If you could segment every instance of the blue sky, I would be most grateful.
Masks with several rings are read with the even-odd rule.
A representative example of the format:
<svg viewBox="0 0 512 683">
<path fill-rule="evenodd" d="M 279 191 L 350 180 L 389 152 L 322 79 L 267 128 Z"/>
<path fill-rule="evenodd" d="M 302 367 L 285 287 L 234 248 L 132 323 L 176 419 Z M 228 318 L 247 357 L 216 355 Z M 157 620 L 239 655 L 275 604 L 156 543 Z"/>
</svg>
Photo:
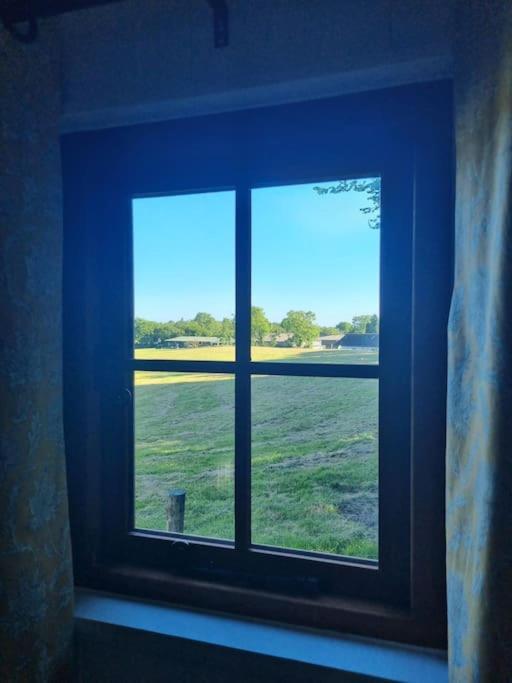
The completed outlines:
<svg viewBox="0 0 512 683">
<path fill-rule="evenodd" d="M 271 321 L 280 322 L 289 310 L 313 310 L 320 325 L 334 325 L 342 320 L 351 320 L 354 315 L 378 312 L 379 248 L 380 231 L 369 229 L 366 216 L 359 210 L 366 205 L 365 194 L 353 191 L 338 194 L 318 195 L 312 188 L 320 183 L 257 189 L 252 191 L 252 304 L 263 307 Z M 235 193 L 230 191 L 163 197 L 142 198 L 133 200 L 135 316 L 161 321 L 193 318 L 198 311 L 208 312 L 219 319 L 232 316 L 235 311 Z"/>
</svg>

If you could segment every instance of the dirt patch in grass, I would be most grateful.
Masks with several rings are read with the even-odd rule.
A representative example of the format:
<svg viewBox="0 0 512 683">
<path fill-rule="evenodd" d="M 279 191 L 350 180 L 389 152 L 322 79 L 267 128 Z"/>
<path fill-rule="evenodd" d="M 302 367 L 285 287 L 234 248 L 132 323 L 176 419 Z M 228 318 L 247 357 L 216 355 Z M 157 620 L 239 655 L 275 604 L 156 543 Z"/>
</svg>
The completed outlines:
<svg viewBox="0 0 512 683">
<path fill-rule="evenodd" d="M 342 499 L 338 504 L 338 509 L 342 517 L 348 520 L 356 522 L 364 529 L 364 535 L 371 538 L 376 537 L 378 526 L 378 509 L 377 490 L 375 486 L 375 490 L 351 493 L 345 493 Z"/>
<path fill-rule="evenodd" d="M 288 456 L 280 461 L 264 465 L 264 469 L 273 470 L 315 468 L 321 465 L 332 465 L 338 461 L 345 459 L 351 459 L 370 456 L 374 453 L 375 448 L 373 442 L 357 442 L 351 444 L 349 448 L 334 452 L 321 452 L 293 457 Z"/>
</svg>

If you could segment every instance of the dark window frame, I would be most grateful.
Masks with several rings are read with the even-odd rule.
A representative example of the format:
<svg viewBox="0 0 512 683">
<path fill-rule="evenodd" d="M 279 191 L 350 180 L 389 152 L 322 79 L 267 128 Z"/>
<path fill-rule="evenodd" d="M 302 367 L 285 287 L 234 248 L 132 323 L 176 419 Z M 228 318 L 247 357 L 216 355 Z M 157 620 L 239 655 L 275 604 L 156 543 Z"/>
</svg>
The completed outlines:
<svg viewBox="0 0 512 683">
<path fill-rule="evenodd" d="M 201 118 L 69 135 L 63 138 L 65 221 L 64 323 L 65 415 L 71 515 L 76 579 L 79 584 L 180 601 L 190 605 L 437 646 L 445 644 L 444 545 L 444 417 L 446 352 L 445 331 L 451 282 L 452 224 L 451 85 L 440 83 Z M 381 341 L 379 366 L 361 366 L 267 363 L 250 360 L 250 188 L 378 174 L 382 177 L 381 300 Z M 251 374 L 379 377 L 379 563 L 249 545 L 250 380 Z M 205 190 L 236 189 L 237 350 L 235 362 L 133 360 L 132 303 L 131 204 L 133 197 Z M 192 539 L 188 544 L 170 534 L 132 530 L 132 492 L 133 435 L 131 395 L 134 370 L 235 372 L 236 414 L 235 435 L 237 467 L 235 477 L 236 547 L 208 539 Z M 385 239 L 387 230 L 401 231 L 401 239 Z M 397 328 L 402 344 L 395 345 Z"/>
</svg>

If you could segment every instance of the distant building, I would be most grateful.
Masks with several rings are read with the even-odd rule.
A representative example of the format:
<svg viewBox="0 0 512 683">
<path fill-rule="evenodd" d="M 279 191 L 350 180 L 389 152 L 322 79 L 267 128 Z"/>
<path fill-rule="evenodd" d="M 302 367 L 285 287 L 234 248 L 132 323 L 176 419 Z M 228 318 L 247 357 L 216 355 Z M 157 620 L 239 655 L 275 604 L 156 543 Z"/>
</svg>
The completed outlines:
<svg viewBox="0 0 512 683">
<path fill-rule="evenodd" d="M 292 344 L 292 333 L 281 333 L 279 334 L 268 334 L 263 337 L 263 344 L 272 346 L 281 347 L 290 347 Z"/>
<path fill-rule="evenodd" d="M 348 333 L 341 338 L 340 345 L 342 347 L 352 347 L 379 348 L 379 333 L 366 333 L 362 334 L 354 333 Z"/>
<path fill-rule="evenodd" d="M 192 336 L 178 336 L 164 340 L 164 345 L 169 348 L 191 348 L 203 346 L 216 346 L 220 345 L 220 337 Z"/>
<path fill-rule="evenodd" d="M 317 341 L 319 344 L 318 346 L 314 343 L 315 348 L 330 349 L 334 349 L 338 348 L 343 337 L 343 334 L 335 334 L 333 335 L 328 335 L 320 336 Z"/>
</svg>

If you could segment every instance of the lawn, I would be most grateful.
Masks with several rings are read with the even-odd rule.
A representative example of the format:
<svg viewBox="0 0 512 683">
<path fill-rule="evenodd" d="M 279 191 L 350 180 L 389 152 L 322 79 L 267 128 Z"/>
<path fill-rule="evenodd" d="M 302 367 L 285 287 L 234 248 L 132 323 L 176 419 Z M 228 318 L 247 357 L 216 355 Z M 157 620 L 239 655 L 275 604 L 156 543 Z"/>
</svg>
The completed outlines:
<svg viewBox="0 0 512 683">
<path fill-rule="evenodd" d="M 252 378 L 252 539 L 255 543 L 373 558 L 377 558 L 377 403 L 378 385 L 377 380 L 272 376 L 257 376 Z M 185 522 L 185 533 L 227 539 L 233 539 L 234 383 L 231 375 L 137 372 L 135 380 L 136 446 L 136 525 L 140 528 L 165 529 L 165 502 L 168 489 L 182 486 L 187 492 Z M 257 348 L 253 354 L 255 360 L 303 362 L 375 363 L 376 353 L 368 351 L 306 351 L 295 349 Z M 184 350 L 140 349 L 136 357 L 232 360 L 233 347 Z"/>
</svg>

